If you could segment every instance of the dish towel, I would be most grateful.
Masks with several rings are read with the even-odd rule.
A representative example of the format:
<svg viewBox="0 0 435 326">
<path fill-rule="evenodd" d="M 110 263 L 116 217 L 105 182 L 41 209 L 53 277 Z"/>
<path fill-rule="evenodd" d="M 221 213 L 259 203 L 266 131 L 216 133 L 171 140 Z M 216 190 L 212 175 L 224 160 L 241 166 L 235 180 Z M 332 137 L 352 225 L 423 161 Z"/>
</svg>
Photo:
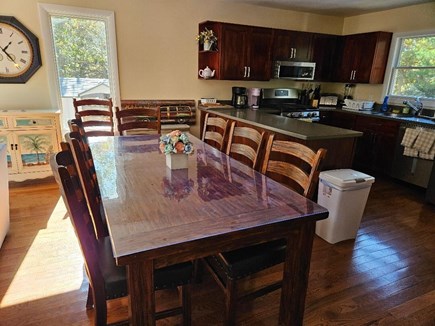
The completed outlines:
<svg viewBox="0 0 435 326">
<path fill-rule="evenodd" d="M 433 160 L 434 158 L 434 154 L 432 148 L 435 147 L 434 145 L 435 139 L 435 132 L 431 130 L 422 130 L 419 134 L 414 144 L 413 149 L 415 149 L 419 151 L 419 157 L 426 159 Z"/>
<path fill-rule="evenodd" d="M 401 145 L 403 145 L 405 147 L 413 147 L 418 135 L 419 135 L 420 131 L 419 129 L 410 128 L 406 128 L 405 133 L 402 140 Z"/>
<path fill-rule="evenodd" d="M 413 148 L 414 144 L 415 143 L 417 138 L 420 133 L 420 129 L 408 128 L 405 131 L 401 144 L 404 148 L 403 154 L 404 156 L 417 157 L 419 156 L 419 153 L 417 149 Z"/>
</svg>

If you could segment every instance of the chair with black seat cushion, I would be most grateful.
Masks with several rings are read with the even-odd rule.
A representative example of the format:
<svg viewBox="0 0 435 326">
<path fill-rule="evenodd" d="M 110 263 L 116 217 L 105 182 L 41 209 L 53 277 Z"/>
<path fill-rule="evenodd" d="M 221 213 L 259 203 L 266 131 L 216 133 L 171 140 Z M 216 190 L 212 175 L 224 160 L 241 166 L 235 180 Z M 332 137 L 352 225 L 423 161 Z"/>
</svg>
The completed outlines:
<svg viewBox="0 0 435 326">
<path fill-rule="evenodd" d="M 73 103 L 75 110 L 75 115 L 76 119 L 80 119 L 87 137 L 96 136 L 114 136 L 113 115 L 113 104 L 111 99 L 104 100 L 102 99 L 87 99 L 79 100 L 74 98 Z"/>
<path fill-rule="evenodd" d="M 160 107 L 136 107 L 132 108 L 120 109 L 116 106 L 116 111 L 117 127 L 120 135 L 133 134 L 143 134 L 154 133 L 161 134 L 161 128 Z"/>
<path fill-rule="evenodd" d="M 260 296 L 280 288 L 282 280 L 272 283 L 243 295 L 239 296 L 238 281 L 252 275 L 284 262 L 285 258 L 286 242 L 283 238 L 269 242 L 211 256 L 204 259 L 205 264 L 225 293 L 226 306 L 225 319 L 225 325 L 234 325 L 236 320 L 236 302 Z M 288 141 L 274 140 L 274 135 L 270 135 L 267 143 L 266 152 L 261 171 L 272 178 L 283 183 L 311 200 L 317 185 L 321 164 L 326 154 L 325 148 L 314 151 L 305 145 Z"/>
<path fill-rule="evenodd" d="M 91 150 L 87 142 L 85 142 L 82 135 L 78 132 L 65 133 L 65 139 L 69 145 L 68 149 L 72 152 L 73 159 L 82 185 L 94 225 L 96 237 L 101 238 L 109 235 L 108 233 L 102 201 Z"/>
<path fill-rule="evenodd" d="M 202 136 L 201 140 L 218 149 L 221 151 L 224 149 L 225 141 L 225 137 L 227 132 L 228 120 L 218 117 L 212 117 L 208 112 L 205 116 Z"/>
<path fill-rule="evenodd" d="M 73 158 L 70 151 L 64 150 L 53 156 L 51 160 L 51 166 L 73 225 L 84 257 L 85 266 L 92 292 L 95 314 L 94 324 L 98 326 L 107 325 L 107 301 L 128 296 L 128 290 L 125 267 L 116 265 L 113 255 L 109 236 L 99 239 L 95 237 L 93 224 L 78 177 L 74 172 Z M 156 313 L 156 320 L 182 313 L 184 325 L 190 325 L 191 316 L 190 309 L 190 284 L 192 280 L 193 263 L 187 262 L 155 270 L 155 290 L 179 287 L 181 292 L 182 306 Z"/>
<path fill-rule="evenodd" d="M 241 126 L 237 126 L 235 121 L 231 123 L 229 134 L 229 137 L 227 147 L 226 154 L 233 158 L 242 162 L 252 167 L 253 169 L 257 170 L 258 166 L 258 155 L 264 140 L 264 131 L 259 131 L 255 129 L 250 127 Z"/>
</svg>

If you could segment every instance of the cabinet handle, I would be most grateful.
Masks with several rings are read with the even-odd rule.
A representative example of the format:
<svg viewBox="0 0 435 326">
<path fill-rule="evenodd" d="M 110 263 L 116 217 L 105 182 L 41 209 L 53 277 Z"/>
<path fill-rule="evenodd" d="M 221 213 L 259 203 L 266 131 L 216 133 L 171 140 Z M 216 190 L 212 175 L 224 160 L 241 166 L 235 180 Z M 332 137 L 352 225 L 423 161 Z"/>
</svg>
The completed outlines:
<svg viewBox="0 0 435 326">
<path fill-rule="evenodd" d="M 355 80 L 356 76 L 356 70 L 354 70 L 353 80 Z"/>
<path fill-rule="evenodd" d="M 297 48 L 294 48 L 294 57 L 292 58 L 296 58 L 297 54 Z"/>
<path fill-rule="evenodd" d="M 14 151 L 14 146 L 13 145 L 15 144 L 11 144 L 10 146 L 12 151 L 13 149 Z"/>
<path fill-rule="evenodd" d="M 251 68 L 249 65 L 248 68 L 247 78 L 250 78 L 250 72 Z"/>
<path fill-rule="evenodd" d="M 18 144 L 15 144 L 15 150 L 18 150 Z"/>
<path fill-rule="evenodd" d="M 247 74 L 247 66 L 245 66 L 244 69 L 244 76 L 242 77 L 246 78 Z"/>
</svg>

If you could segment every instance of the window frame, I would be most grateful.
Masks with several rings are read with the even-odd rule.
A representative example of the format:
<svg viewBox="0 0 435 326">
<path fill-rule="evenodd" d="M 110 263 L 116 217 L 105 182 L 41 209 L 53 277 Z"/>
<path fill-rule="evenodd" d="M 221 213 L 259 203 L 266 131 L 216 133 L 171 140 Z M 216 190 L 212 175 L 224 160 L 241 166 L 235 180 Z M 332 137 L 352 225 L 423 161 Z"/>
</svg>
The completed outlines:
<svg viewBox="0 0 435 326">
<path fill-rule="evenodd" d="M 62 100 L 58 90 L 60 89 L 53 38 L 51 31 L 51 16 L 68 16 L 72 17 L 94 19 L 104 21 L 106 26 L 107 42 L 110 88 L 111 96 L 114 106 L 119 106 L 120 100 L 120 93 L 117 51 L 116 34 L 115 17 L 113 11 L 77 7 L 42 3 L 38 3 L 38 8 L 41 25 L 41 30 L 44 41 L 45 52 L 44 52 L 48 75 L 48 82 L 50 89 L 50 96 L 52 107 L 63 108 Z"/>
<path fill-rule="evenodd" d="M 383 96 L 389 96 L 389 103 L 395 105 L 403 105 L 403 101 L 407 100 L 411 100 L 416 97 L 404 96 L 390 95 L 390 91 L 392 87 L 393 75 L 395 65 L 396 66 L 399 59 L 401 39 L 405 38 L 416 37 L 431 36 L 435 36 L 435 28 L 430 30 L 416 31 L 412 32 L 400 33 L 394 33 L 392 39 L 387 67 L 384 80 Z M 421 98 L 424 107 L 435 107 L 435 99 Z"/>
</svg>

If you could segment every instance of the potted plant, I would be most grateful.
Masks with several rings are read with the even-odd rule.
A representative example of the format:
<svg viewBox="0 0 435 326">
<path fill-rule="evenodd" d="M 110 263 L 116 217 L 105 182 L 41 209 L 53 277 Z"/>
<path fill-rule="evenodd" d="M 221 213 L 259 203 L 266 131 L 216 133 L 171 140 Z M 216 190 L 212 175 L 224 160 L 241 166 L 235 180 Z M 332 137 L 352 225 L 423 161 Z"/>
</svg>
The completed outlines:
<svg viewBox="0 0 435 326">
<path fill-rule="evenodd" d="M 201 32 L 197 35 L 196 40 L 201 44 L 203 44 L 203 47 L 204 51 L 208 51 L 211 50 L 213 43 L 217 42 L 217 37 L 214 35 L 213 30 L 208 30 L 210 29 L 205 28 L 205 30 Z"/>
</svg>

